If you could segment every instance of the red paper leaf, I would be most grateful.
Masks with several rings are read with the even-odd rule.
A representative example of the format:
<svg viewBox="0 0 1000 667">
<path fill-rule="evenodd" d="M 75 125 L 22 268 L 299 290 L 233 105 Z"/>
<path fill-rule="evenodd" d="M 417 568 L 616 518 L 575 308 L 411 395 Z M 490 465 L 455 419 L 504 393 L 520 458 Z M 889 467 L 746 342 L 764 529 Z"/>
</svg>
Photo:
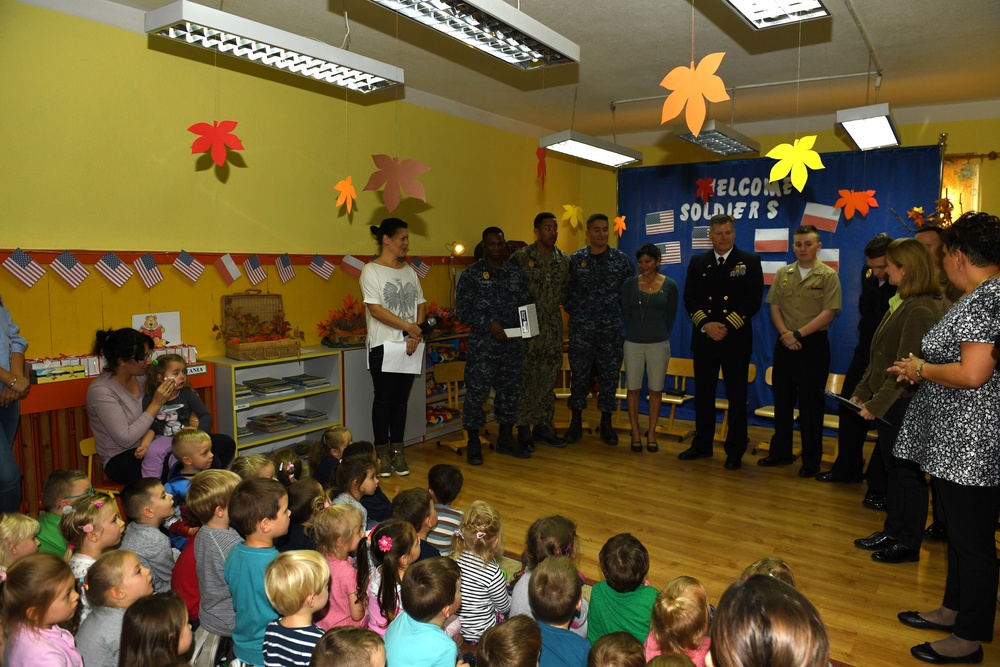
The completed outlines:
<svg viewBox="0 0 1000 667">
<path fill-rule="evenodd" d="M 537 178 L 540 179 L 542 188 L 544 188 L 546 173 L 546 161 L 547 149 L 543 147 L 539 147 L 536 151 L 536 155 L 538 162 L 536 172 Z"/>
<path fill-rule="evenodd" d="M 226 161 L 227 148 L 235 150 L 243 150 L 244 148 L 239 138 L 232 132 L 238 124 L 236 121 L 214 121 L 211 125 L 204 122 L 194 124 L 187 129 L 191 132 L 200 135 L 192 144 L 192 154 L 202 153 L 210 150 L 213 162 L 221 167 Z"/>
<path fill-rule="evenodd" d="M 702 203 L 707 203 L 708 199 L 714 195 L 714 178 L 705 178 L 696 180 L 697 189 L 694 197 L 702 199 Z"/>
<path fill-rule="evenodd" d="M 840 197 L 834 205 L 834 208 L 842 208 L 844 211 L 845 219 L 852 219 L 856 210 L 863 216 L 867 216 L 870 207 L 878 207 L 878 203 L 874 196 L 875 190 L 858 191 L 850 190 L 839 190 Z"/>
<path fill-rule="evenodd" d="M 429 171 L 429 167 L 416 160 L 407 159 L 400 162 L 397 158 L 382 154 L 372 155 L 373 162 L 380 169 L 372 174 L 363 190 L 376 190 L 384 185 L 383 200 L 388 211 L 392 212 L 400 203 L 400 189 L 408 196 L 426 201 L 424 186 L 417 178 L 420 174 Z"/>
</svg>

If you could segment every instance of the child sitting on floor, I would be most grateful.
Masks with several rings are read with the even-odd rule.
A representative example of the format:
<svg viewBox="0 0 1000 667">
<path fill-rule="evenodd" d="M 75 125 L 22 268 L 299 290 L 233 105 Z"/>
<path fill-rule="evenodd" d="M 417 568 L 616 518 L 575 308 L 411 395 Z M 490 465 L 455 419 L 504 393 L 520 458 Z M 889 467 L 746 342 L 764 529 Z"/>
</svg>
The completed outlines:
<svg viewBox="0 0 1000 667">
<path fill-rule="evenodd" d="M 593 644 L 588 659 L 588 667 L 645 667 L 646 661 L 643 646 L 635 637 L 626 632 L 615 632 L 605 635 Z"/>
<path fill-rule="evenodd" d="M 483 634 L 477 647 L 476 660 L 477 667 L 537 667 L 541 651 L 542 641 L 538 624 L 530 616 L 518 615 L 507 621 L 488 630 Z"/>
<path fill-rule="evenodd" d="M 39 550 L 39 541 L 37 537 L 39 530 L 39 523 L 35 519 L 21 514 L 12 513 L 0 515 L 0 572 L 5 572 L 16 561 Z"/>
<path fill-rule="evenodd" d="M 125 527 L 119 515 L 117 505 L 111 496 L 102 493 L 83 497 L 64 508 L 60 528 L 72 554 L 69 564 L 78 583 L 80 592 L 84 590 L 85 579 L 90 568 L 103 553 L 116 547 L 122 540 L 122 533 Z M 84 598 L 80 600 L 81 610 L 80 621 L 85 620 L 90 611 L 89 602 Z"/>
<path fill-rule="evenodd" d="M 40 542 L 39 551 L 43 553 L 50 553 L 62 558 L 66 554 L 67 544 L 60 531 L 59 526 L 64 508 L 79 498 L 93 494 L 92 484 L 84 472 L 77 470 L 54 470 L 46 476 L 42 486 L 41 501 L 44 510 L 39 513 L 39 528 L 38 537 Z"/>
<path fill-rule="evenodd" d="M 342 626 L 328 631 L 317 644 L 309 667 L 386 667 L 386 655 L 382 637 L 376 633 L 364 628 L 351 626 Z"/>
<path fill-rule="evenodd" d="M 627 631 L 639 641 L 644 642 L 649 632 L 650 619 L 657 592 L 655 588 L 644 583 L 649 569 L 648 552 L 638 539 L 626 533 L 611 537 L 600 550 L 599 559 L 604 580 L 594 585 L 591 593 L 588 624 L 588 640 L 595 642 L 606 634 L 618 631 Z"/>
<path fill-rule="evenodd" d="M 369 545 L 369 552 L 375 568 L 371 573 L 367 586 L 368 600 L 367 606 L 368 616 L 368 628 L 383 636 L 388 626 L 398 613 L 401 596 L 401 581 L 408 567 L 417 560 L 419 553 L 419 541 L 413 528 L 409 523 L 398 520 L 390 520 L 380 524 L 371 535 Z M 358 590 L 364 590 L 360 585 Z"/>
<path fill-rule="evenodd" d="M 362 505 L 368 513 L 366 521 L 369 531 L 374 525 L 392 518 L 392 509 L 390 500 L 379 484 L 373 494 L 364 496 L 360 499 Z M 366 441 L 353 442 L 344 449 L 342 460 L 359 456 L 369 459 L 375 466 L 376 472 L 379 477 L 385 477 L 382 473 L 382 462 L 377 453 L 373 443 Z"/>
<path fill-rule="evenodd" d="M 312 448 L 309 456 L 310 474 L 327 490 L 335 481 L 335 472 L 343 456 L 344 449 L 352 442 L 352 434 L 346 427 L 338 426 L 326 429 Z"/>
<path fill-rule="evenodd" d="M 448 464 L 436 464 L 428 471 L 428 490 L 435 504 L 435 509 L 438 515 L 437 525 L 433 527 L 428 535 L 427 540 L 432 546 L 439 550 L 441 556 L 447 556 L 451 554 L 452 537 L 461 524 L 462 516 L 462 511 L 453 507 L 452 504 L 460 493 L 464 482 L 463 474 L 458 467 Z"/>
<path fill-rule="evenodd" d="M 466 642 L 474 645 L 484 632 L 498 623 L 510 610 L 511 598 L 506 585 L 506 579 L 496 560 L 496 556 L 502 553 L 502 526 L 500 514 L 494 507 L 483 501 L 474 501 L 464 513 L 462 524 L 453 539 L 452 558 L 456 559 L 462 574 L 461 588 L 463 604 L 459 614 L 461 621 L 461 633 Z"/>
<path fill-rule="evenodd" d="M 439 551 L 430 545 L 427 540 L 429 532 L 438 523 L 438 516 L 432 498 L 427 490 L 420 488 L 411 488 L 399 492 L 393 500 L 393 517 L 409 522 L 415 529 L 420 540 L 420 554 L 418 560 L 441 556 Z"/>
<path fill-rule="evenodd" d="M 582 582 L 573 561 L 567 556 L 549 556 L 534 569 L 529 585 L 529 601 L 535 617 L 538 621 L 542 639 L 542 647 L 539 667 L 586 667 L 591 644 L 587 639 L 569 631 L 569 625 L 581 605 L 582 595 Z"/>
<path fill-rule="evenodd" d="M 460 583 L 460 571 L 455 561 L 438 555 L 414 564 L 406 570 L 402 584 L 402 601 L 403 609 L 390 624 L 385 636 L 385 647 L 388 663 L 394 667 L 455 667 L 456 663 L 461 664 L 455 641 L 446 634 L 443 628 L 446 621 L 461 606 Z"/>
<path fill-rule="evenodd" d="M 328 600 L 330 572 L 326 560 L 314 550 L 293 550 L 278 555 L 266 568 L 264 581 L 267 598 L 281 617 L 269 623 L 265 631 L 263 649 L 265 667 L 307 667 L 316 643 L 325 632 L 313 623 L 313 616 L 325 606 Z"/>
<path fill-rule="evenodd" d="M 306 549 L 316 550 L 315 541 L 311 527 L 315 514 L 316 501 L 322 498 L 324 493 L 322 486 L 314 478 L 306 476 L 287 487 L 289 500 L 290 522 L 289 529 L 286 535 L 275 541 L 275 547 L 281 552 Z"/>
<path fill-rule="evenodd" d="M 370 531 L 375 526 L 374 522 L 369 519 L 367 511 L 360 501 L 363 497 L 373 495 L 379 484 L 375 462 L 363 456 L 353 456 L 344 458 L 337 470 L 337 494 L 330 500 L 331 504 L 349 504 L 357 508 L 361 511 L 366 531 Z"/>
<path fill-rule="evenodd" d="M 176 560 L 176 554 L 172 548 L 168 537 L 161 529 L 163 522 L 174 515 L 173 499 L 158 478 L 146 477 L 130 484 L 122 491 L 122 501 L 126 514 L 131 520 L 122 537 L 121 547 L 135 552 L 144 566 L 151 570 L 155 592 L 162 593 L 170 590 L 172 573 Z"/>
<path fill-rule="evenodd" d="M 275 478 L 287 488 L 304 477 L 302 460 L 292 448 L 287 448 L 270 453 L 270 458 L 275 467 Z"/>
<path fill-rule="evenodd" d="M 691 577 L 681 576 L 671 581 L 657 595 L 652 612 L 650 632 L 645 642 L 645 656 L 648 661 L 661 654 L 683 654 L 692 660 L 696 667 L 705 667 L 705 657 L 708 653 L 711 642 L 708 635 L 709 623 L 709 605 L 707 599 L 707 591 L 701 582 Z"/>
<path fill-rule="evenodd" d="M 327 613 L 317 620 L 317 625 L 325 630 L 342 625 L 367 626 L 367 586 L 369 579 L 369 560 L 365 549 L 359 549 L 359 545 L 367 546 L 361 513 L 355 506 L 340 503 L 321 509 L 314 520 L 313 527 L 317 550 L 326 558 L 330 573 L 330 592 Z M 357 554 L 353 559 L 350 554 Z"/>
<path fill-rule="evenodd" d="M 242 480 L 246 480 L 258 478 L 267 479 L 276 479 L 276 468 L 272 460 L 265 455 L 259 454 L 253 455 L 245 455 L 237 457 L 230 466 L 230 470 L 234 472 L 240 476 Z"/>
<path fill-rule="evenodd" d="M 198 526 L 189 521 L 186 511 L 186 495 L 192 479 L 199 472 L 212 468 L 213 457 L 211 437 L 206 433 L 192 428 L 181 430 L 172 437 L 171 450 L 178 462 L 172 467 L 163 488 L 174 498 L 175 515 L 172 521 L 166 521 L 171 541 L 171 545 L 179 550 L 183 550 L 189 540 L 198 530 Z"/>
</svg>

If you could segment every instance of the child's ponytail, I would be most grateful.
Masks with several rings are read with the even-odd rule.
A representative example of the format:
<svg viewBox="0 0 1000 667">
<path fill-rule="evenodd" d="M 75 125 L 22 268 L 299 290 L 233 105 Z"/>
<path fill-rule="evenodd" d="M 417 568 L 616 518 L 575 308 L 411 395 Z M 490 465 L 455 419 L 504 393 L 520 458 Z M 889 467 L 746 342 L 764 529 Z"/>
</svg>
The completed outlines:
<svg viewBox="0 0 1000 667">
<path fill-rule="evenodd" d="M 398 593 L 402 578 L 400 573 L 401 559 L 409 554 L 419 539 L 412 525 L 402 520 L 393 519 L 382 523 L 373 532 L 370 537 L 370 549 L 375 565 L 381 567 L 381 579 L 377 597 L 382 615 L 390 622 L 394 619 L 400 602 Z"/>
</svg>

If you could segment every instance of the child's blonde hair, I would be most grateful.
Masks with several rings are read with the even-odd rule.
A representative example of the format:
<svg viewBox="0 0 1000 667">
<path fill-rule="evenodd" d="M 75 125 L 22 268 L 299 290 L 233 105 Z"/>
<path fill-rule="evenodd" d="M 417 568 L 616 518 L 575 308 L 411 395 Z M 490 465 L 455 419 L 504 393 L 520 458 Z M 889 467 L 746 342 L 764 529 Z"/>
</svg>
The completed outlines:
<svg viewBox="0 0 1000 667">
<path fill-rule="evenodd" d="M 589 654 L 587 663 L 588 667 L 645 667 L 646 662 L 643 644 L 629 632 L 619 631 L 604 635 L 594 643 Z"/>
<path fill-rule="evenodd" d="M 61 592 L 63 587 L 75 581 L 72 570 L 62 559 L 54 555 L 45 553 L 36 553 L 19 560 L 8 569 L 2 595 L 3 625 L 9 638 L 14 635 L 23 627 L 40 627 L 48 610 Z"/>
<path fill-rule="evenodd" d="M 211 520 L 217 507 L 228 508 L 231 495 L 242 480 L 239 475 L 231 471 L 210 469 L 198 473 L 193 477 L 186 496 L 186 503 L 189 512 L 205 525 Z"/>
<path fill-rule="evenodd" d="M 338 540 L 347 540 L 362 522 L 362 513 L 357 507 L 344 503 L 331 505 L 325 498 L 320 497 L 314 505 L 318 510 L 311 525 L 313 535 L 316 546 L 316 550 L 326 556 L 333 554 L 337 544 Z"/>
<path fill-rule="evenodd" d="M 16 558 L 11 552 L 12 548 L 21 541 L 37 536 L 40 528 L 38 521 L 23 514 L 10 513 L 0 515 L 0 566 L 7 568 L 12 565 Z"/>
<path fill-rule="evenodd" d="M 375 653 L 384 646 L 383 638 L 372 630 L 355 626 L 340 626 L 332 629 L 324 634 L 317 643 L 309 663 L 309 667 L 354 667 L 372 664 L 372 658 Z"/>
<path fill-rule="evenodd" d="M 695 667 L 694 663 L 686 654 L 662 654 L 655 657 L 650 661 L 646 663 L 646 667 Z"/>
<path fill-rule="evenodd" d="M 134 552 L 127 550 L 115 549 L 102 554 L 92 565 L 86 575 L 84 590 L 88 601 L 91 607 L 102 606 L 111 606 L 108 601 L 108 596 L 112 589 L 120 586 L 124 578 L 124 563 L 126 558 L 130 556 L 135 557 L 138 561 L 138 557 Z"/>
<path fill-rule="evenodd" d="M 152 396 L 155 392 L 157 388 L 164 381 L 157 377 L 165 372 L 165 368 L 168 363 L 180 363 L 186 370 L 187 362 L 181 355 L 167 353 L 159 356 L 153 362 L 147 369 L 145 391 L 147 395 Z M 191 389 L 190 380 L 186 380 L 184 387 L 181 389 Z"/>
<path fill-rule="evenodd" d="M 325 430 L 322 435 L 313 445 L 310 451 L 308 459 L 311 474 L 315 474 L 321 463 L 328 456 L 335 456 L 340 459 L 345 447 L 352 442 L 352 432 L 343 426 L 335 426 Z M 337 451 L 337 456 L 332 452 Z"/>
<path fill-rule="evenodd" d="M 230 470 L 236 473 L 244 480 L 253 479 L 258 477 L 260 472 L 268 465 L 273 465 L 273 461 L 263 454 L 256 454 L 254 455 L 245 455 L 237 457 L 230 466 Z"/>
<path fill-rule="evenodd" d="M 118 509 L 112 496 L 102 493 L 95 494 L 78 499 L 63 509 L 63 513 L 59 526 L 60 532 L 71 550 L 79 550 L 85 537 L 98 529 L 98 520 L 101 513 L 105 511 L 117 513 Z"/>
<path fill-rule="evenodd" d="M 475 555 L 487 563 L 491 561 L 499 554 L 503 552 L 503 540 L 501 516 L 497 509 L 485 501 L 477 500 L 472 503 L 464 513 L 462 521 L 452 540 L 452 557 L 457 560 L 462 553 L 469 552 Z"/>
<path fill-rule="evenodd" d="M 171 445 L 172 454 L 180 461 L 184 456 L 191 456 L 197 447 L 212 442 L 208 433 L 194 428 L 184 428 L 172 436 Z"/>
<path fill-rule="evenodd" d="M 301 610 L 308 596 L 318 595 L 329 586 L 330 576 L 329 566 L 325 558 L 314 550 L 293 550 L 279 554 L 266 568 L 264 580 L 266 596 L 276 611 L 283 616 L 288 616 Z"/>
<path fill-rule="evenodd" d="M 275 476 L 286 488 L 303 477 L 301 458 L 296 454 L 294 450 L 289 448 L 276 451 L 271 454 L 270 459 L 275 467 Z"/>
<path fill-rule="evenodd" d="M 696 579 L 686 576 L 680 576 L 668 583 L 657 595 L 652 611 L 650 630 L 662 653 L 679 653 L 697 648 L 707 632 L 709 619 L 709 606 L 707 598 L 707 591 L 702 583 Z"/>
<path fill-rule="evenodd" d="M 756 561 L 747 567 L 742 573 L 740 578 L 744 581 L 757 574 L 769 576 L 779 580 L 793 587 L 796 586 L 795 579 L 790 567 L 783 561 L 775 557 L 765 557 Z"/>
</svg>

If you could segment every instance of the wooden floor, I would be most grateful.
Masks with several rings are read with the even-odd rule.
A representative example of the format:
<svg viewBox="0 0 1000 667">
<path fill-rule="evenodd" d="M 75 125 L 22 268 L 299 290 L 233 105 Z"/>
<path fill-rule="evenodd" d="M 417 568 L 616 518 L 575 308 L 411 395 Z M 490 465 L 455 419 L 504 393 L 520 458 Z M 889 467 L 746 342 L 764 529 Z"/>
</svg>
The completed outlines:
<svg viewBox="0 0 1000 667">
<path fill-rule="evenodd" d="M 869 552 L 854 547 L 853 540 L 881 529 L 885 514 L 863 507 L 864 484 L 829 484 L 796 477 L 798 466 L 759 468 L 748 451 L 741 471 L 724 470 L 725 457 L 718 442 L 714 459 L 681 462 L 676 455 L 691 443 L 661 436 L 659 453 L 631 453 L 627 430 L 619 430 L 620 446 L 607 447 L 593 434 L 562 450 L 538 445 L 532 460 L 520 460 L 486 451 L 484 466 L 470 467 L 451 450 L 430 442 L 406 448 L 412 475 L 381 480 L 390 498 L 401 489 L 425 485 L 429 468 L 438 462 L 460 465 L 465 477 L 464 489 L 455 504 L 460 508 L 479 498 L 495 504 L 503 516 L 506 552 L 520 554 L 528 526 L 538 517 L 559 513 L 577 522 L 581 545 L 581 569 L 589 579 L 601 580 L 597 554 L 605 541 L 614 534 L 630 531 L 650 550 L 650 583 L 659 588 L 678 575 L 695 576 L 706 585 L 713 603 L 749 563 L 771 554 L 785 560 L 793 570 L 800 590 L 818 607 L 827 626 L 834 660 L 861 667 L 921 664 L 908 653 L 911 646 L 944 637 L 942 633 L 912 629 L 900 624 L 895 616 L 900 611 L 933 609 L 940 605 L 945 578 L 946 545 L 924 543 L 919 563 L 888 565 L 872 562 Z M 1000 646 L 986 645 L 984 664 L 1000 664 Z M 751 427 L 751 444 L 769 438 L 770 429 Z M 585 414 L 592 424 L 599 424 L 599 415 L 594 410 Z M 833 452 L 834 440 L 827 438 L 826 451 Z"/>
</svg>

